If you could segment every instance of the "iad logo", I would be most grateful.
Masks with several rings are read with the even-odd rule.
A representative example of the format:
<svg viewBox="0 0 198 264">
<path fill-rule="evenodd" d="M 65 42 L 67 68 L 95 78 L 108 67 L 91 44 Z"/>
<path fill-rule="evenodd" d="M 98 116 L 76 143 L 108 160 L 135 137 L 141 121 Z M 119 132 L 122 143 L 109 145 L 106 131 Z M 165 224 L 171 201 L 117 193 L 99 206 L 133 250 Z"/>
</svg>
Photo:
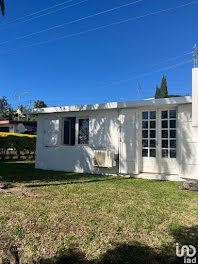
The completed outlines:
<svg viewBox="0 0 198 264">
<path fill-rule="evenodd" d="M 176 243 L 176 255 L 179 257 L 184 257 L 184 263 L 196 263 L 196 257 L 194 257 L 196 254 L 196 248 L 194 246 L 190 245 L 187 246 L 187 245 L 182 246 L 181 250 L 179 250 L 179 245 L 180 244 Z M 191 248 L 191 252 L 190 250 Z"/>
</svg>

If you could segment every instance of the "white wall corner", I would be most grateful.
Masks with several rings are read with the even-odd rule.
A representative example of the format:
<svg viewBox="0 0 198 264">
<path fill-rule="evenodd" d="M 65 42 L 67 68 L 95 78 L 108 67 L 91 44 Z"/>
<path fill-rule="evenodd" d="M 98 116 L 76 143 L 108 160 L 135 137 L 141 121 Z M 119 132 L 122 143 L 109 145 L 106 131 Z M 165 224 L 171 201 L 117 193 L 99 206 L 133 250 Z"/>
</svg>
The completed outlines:
<svg viewBox="0 0 198 264">
<path fill-rule="evenodd" d="M 198 68 L 193 68 L 192 71 L 192 126 L 197 127 L 198 127 Z"/>
</svg>

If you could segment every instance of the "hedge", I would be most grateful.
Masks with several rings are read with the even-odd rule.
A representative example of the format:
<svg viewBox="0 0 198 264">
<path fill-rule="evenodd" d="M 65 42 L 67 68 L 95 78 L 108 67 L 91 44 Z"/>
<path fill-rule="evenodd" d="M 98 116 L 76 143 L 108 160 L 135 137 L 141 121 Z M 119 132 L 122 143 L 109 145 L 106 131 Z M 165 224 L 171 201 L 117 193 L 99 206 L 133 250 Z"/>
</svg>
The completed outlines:
<svg viewBox="0 0 198 264">
<path fill-rule="evenodd" d="M 34 135 L 24 134 L 14 133 L 0 132 L 0 137 L 15 136 L 22 137 L 26 137 L 35 138 L 38 136 Z"/>
<path fill-rule="evenodd" d="M 10 159 L 15 159 L 17 158 L 18 160 L 22 158 L 22 156 L 26 158 L 31 158 L 29 157 L 35 158 L 36 142 L 36 136 L 35 136 L 20 134 L 0 133 L 0 158 L 1 160 Z"/>
</svg>

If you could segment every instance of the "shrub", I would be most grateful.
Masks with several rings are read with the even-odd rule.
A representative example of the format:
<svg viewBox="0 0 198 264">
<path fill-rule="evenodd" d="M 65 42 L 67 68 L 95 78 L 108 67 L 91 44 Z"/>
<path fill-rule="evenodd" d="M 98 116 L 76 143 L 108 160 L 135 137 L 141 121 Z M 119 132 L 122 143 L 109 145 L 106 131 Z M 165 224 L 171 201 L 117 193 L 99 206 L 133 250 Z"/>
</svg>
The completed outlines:
<svg viewBox="0 0 198 264">
<path fill-rule="evenodd" d="M 6 137 L 11 135 L 13 136 L 24 137 L 35 138 L 38 136 L 34 135 L 24 134 L 14 133 L 0 132 L 0 137 Z"/>
<path fill-rule="evenodd" d="M 14 158 L 21 159 L 22 156 L 27 157 L 25 158 L 35 157 L 36 143 L 36 136 L 32 136 L 28 135 L 20 134 L 0 133 L 0 158 L 1 160 L 5 160 L 6 158 L 10 159 Z"/>
</svg>

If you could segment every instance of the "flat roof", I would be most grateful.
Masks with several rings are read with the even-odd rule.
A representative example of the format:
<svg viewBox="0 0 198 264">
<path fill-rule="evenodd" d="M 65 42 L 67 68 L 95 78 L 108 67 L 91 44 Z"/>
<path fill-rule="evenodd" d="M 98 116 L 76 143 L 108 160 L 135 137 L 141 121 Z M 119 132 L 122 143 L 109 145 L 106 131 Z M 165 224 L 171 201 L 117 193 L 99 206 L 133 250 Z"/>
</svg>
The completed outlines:
<svg viewBox="0 0 198 264">
<path fill-rule="evenodd" d="M 190 96 L 184 96 L 182 97 L 176 97 L 157 99 L 149 99 L 132 101 L 120 102 L 114 102 L 98 104 L 82 105 L 71 106 L 57 107 L 41 108 L 37 108 L 30 110 L 26 110 L 25 114 L 48 114 L 53 113 L 70 112 L 91 111 L 101 110 L 118 109 L 131 108 L 135 108 L 149 106 L 156 106 L 171 105 L 175 105 L 192 103 L 192 97 Z"/>
</svg>

